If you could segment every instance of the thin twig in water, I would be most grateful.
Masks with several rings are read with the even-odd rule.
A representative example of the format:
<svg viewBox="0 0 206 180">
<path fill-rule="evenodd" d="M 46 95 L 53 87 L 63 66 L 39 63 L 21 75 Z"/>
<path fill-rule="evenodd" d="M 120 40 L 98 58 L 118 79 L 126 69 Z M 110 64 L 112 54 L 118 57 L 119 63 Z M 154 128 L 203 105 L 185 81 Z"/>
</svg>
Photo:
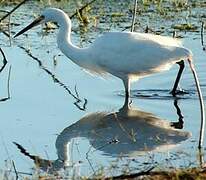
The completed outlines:
<svg viewBox="0 0 206 180">
<path fill-rule="evenodd" d="M 0 102 L 6 101 L 6 100 L 10 99 L 10 81 L 11 71 L 11 67 L 10 65 L 9 71 L 7 83 L 7 97 L 3 98 L 0 99 Z M 8 62 L 4 53 L 2 49 L 0 47 L 0 51 L 3 57 L 3 65 L 0 70 L 0 73 L 3 71 L 6 66 Z"/>
<path fill-rule="evenodd" d="M 52 161 L 45 159 L 43 159 L 40 157 L 39 156 L 30 154 L 24 147 L 19 144 L 15 142 L 12 142 L 15 144 L 22 154 L 28 157 L 32 160 L 33 160 L 35 165 L 38 167 L 43 168 L 47 168 L 52 166 Z"/>
<path fill-rule="evenodd" d="M 6 32 L 1 29 L 1 31 L 3 34 L 9 38 L 9 33 Z"/>
<path fill-rule="evenodd" d="M 16 180 L 18 180 L 18 176 L 19 178 L 18 174 L 14 161 L 12 159 L 12 164 L 14 169 L 15 175 L 16 173 Z"/>
<path fill-rule="evenodd" d="M 201 43 L 203 47 L 204 45 L 204 35 L 203 37 L 204 31 L 204 22 L 202 22 L 201 27 Z"/>
<path fill-rule="evenodd" d="M 9 16 L 17 9 L 27 1 L 29 0 L 23 0 L 23 1 L 13 8 L 13 9 L 0 19 L 0 23 L 2 21 Z"/>
<path fill-rule="evenodd" d="M 205 50 L 206 50 L 204 46 L 204 22 L 202 20 L 201 29 L 201 43 L 204 51 Z"/>
<path fill-rule="evenodd" d="M 92 148 L 92 147 L 91 145 L 86 153 L 86 158 L 94 174 L 95 172 L 95 170 L 93 166 L 92 165 L 91 161 L 89 159 L 89 154 Z"/>
<path fill-rule="evenodd" d="M 15 142 L 13 142 L 17 147 L 20 151 L 20 152 L 31 159 L 31 160 L 36 161 L 37 157 L 38 156 L 32 155 L 28 152 L 27 151 L 24 147 L 19 144 Z"/>
<path fill-rule="evenodd" d="M 10 66 L 8 75 L 7 84 L 7 97 L 3 98 L 0 99 L 0 102 L 3 102 L 9 100 L 11 98 L 10 93 L 10 82 L 11 70 L 11 66 Z"/>
<path fill-rule="evenodd" d="M 194 67 L 194 64 L 193 64 L 191 59 L 188 59 L 189 64 L 191 71 L 192 71 L 196 86 L 198 94 L 200 106 L 201 114 L 201 122 L 200 127 L 199 142 L 198 147 L 200 150 L 203 146 L 204 135 L 205 125 L 205 109 L 203 99 L 202 93 L 201 91 L 199 82 L 196 71 Z"/>
<path fill-rule="evenodd" d="M 2 49 L 0 47 L 0 51 L 3 57 L 3 65 L 0 70 L 0 74 L 2 72 L 5 67 L 7 63 L 8 62 L 4 53 Z"/>
<path fill-rule="evenodd" d="M 10 94 L 10 83 L 11 69 L 11 65 L 9 68 L 9 71 L 7 83 L 7 87 L 8 99 L 12 98 L 11 97 Z"/>
<path fill-rule="evenodd" d="M 12 43 L 11 38 L 11 15 L 9 15 L 9 22 L 8 27 L 9 41 L 11 47 L 11 41 Z"/>
<path fill-rule="evenodd" d="M 17 172 L 19 174 L 32 176 L 34 174 L 25 172 L 18 171 Z M 0 169 L 1 171 L 8 172 L 15 173 L 15 172 L 10 170 Z"/>
<path fill-rule="evenodd" d="M 76 100 L 78 101 L 74 102 L 75 106 L 77 106 L 80 110 L 85 111 L 87 103 L 88 102 L 86 98 L 84 98 L 84 103 L 82 107 L 78 104 L 82 101 Z"/>
<path fill-rule="evenodd" d="M 79 95 L 77 90 L 77 86 L 75 84 L 75 92 L 77 97 L 79 98 Z"/>
<path fill-rule="evenodd" d="M 114 115 L 114 117 L 122 131 L 125 132 L 125 133 L 132 142 L 136 142 L 136 136 L 135 138 L 136 132 L 135 133 L 132 128 L 130 131 L 125 128 L 127 127 L 124 127 L 124 126 L 120 121 L 118 118 L 118 116 L 115 112 Z"/>
<path fill-rule="evenodd" d="M 137 8 L 137 2 L 138 4 L 137 0 L 135 0 L 134 7 L 133 17 L 132 21 L 131 32 L 135 31 L 134 30 L 136 18 Z"/>
<path fill-rule="evenodd" d="M 86 104 L 87 106 L 88 101 L 85 97 L 84 99 L 83 110 L 87 109 L 86 108 Z"/>
<path fill-rule="evenodd" d="M 154 166 L 148 169 L 149 170 L 144 170 L 140 172 L 132 174 L 126 175 L 125 174 L 117 176 L 105 178 L 104 180 L 108 180 L 113 179 L 113 180 L 118 179 L 129 179 L 136 178 L 140 176 L 147 175 L 149 175 L 151 171 L 156 167 Z"/>
<path fill-rule="evenodd" d="M 44 70 L 47 74 L 51 76 L 54 82 L 58 84 L 66 90 L 69 94 L 70 95 L 75 99 L 75 102 L 73 104 L 79 109 L 83 111 L 87 110 L 86 109 L 87 101 L 88 100 L 84 98 L 84 101 L 83 101 L 73 93 L 72 92 L 68 87 L 55 76 L 52 72 L 42 65 L 42 64 L 41 60 L 33 55 L 30 51 L 31 50 L 29 50 L 22 46 L 18 46 L 26 52 L 28 56 L 35 60 L 38 64 L 40 68 Z M 85 103 L 81 106 L 80 103 L 83 102 Z"/>
</svg>

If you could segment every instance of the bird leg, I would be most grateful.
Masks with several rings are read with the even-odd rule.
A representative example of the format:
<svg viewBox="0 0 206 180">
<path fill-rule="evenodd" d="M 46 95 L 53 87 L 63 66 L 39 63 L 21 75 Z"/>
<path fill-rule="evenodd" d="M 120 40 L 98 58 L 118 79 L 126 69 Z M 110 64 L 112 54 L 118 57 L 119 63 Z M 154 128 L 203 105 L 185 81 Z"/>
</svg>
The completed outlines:
<svg viewBox="0 0 206 180">
<path fill-rule="evenodd" d="M 172 90 L 170 93 L 174 96 L 175 96 L 179 93 L 177 93 L 177 89 L 181 76 L 185 66 L 184 63 L 184 61 L 182 60 L 176 63 L 180 66 L 175 82 Z"/>
<path fill-rule="evenodd" d="M 129 79 L 125 79 L 127 80 L 123 80 L 124 85 L 125 89 L 125 98 L 128 100 L 130 96 L 130 84 Z"/>
<path fill-rule="evenodd" d="M 180 108 L 179 108 L 177 99 L 174 100 L 174 105 L 176 109 L 178 117 L 178 120 L 180 121 L 176 122 L 171 122 L 171 126 L 177 129 L 182 129 L 183 127 L 184 122 L 183 119 L 184 121 L 184 117 L 181 112 Z"/>
</svg>

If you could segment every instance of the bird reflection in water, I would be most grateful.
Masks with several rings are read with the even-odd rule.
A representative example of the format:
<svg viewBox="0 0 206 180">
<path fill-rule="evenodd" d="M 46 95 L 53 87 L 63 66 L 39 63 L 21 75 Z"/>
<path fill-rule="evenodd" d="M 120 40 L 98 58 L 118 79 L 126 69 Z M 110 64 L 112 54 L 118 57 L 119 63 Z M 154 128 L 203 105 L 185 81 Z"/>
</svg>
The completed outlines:
<svg viewBox="0 0 206 180">
<path fill-rule="evenodd" d="M 23 154 L 30 157 L 41 169 L 53 171 L 57 171 L 65 167 L 70 164 L 70 144 L 75 137 L 87 138 L 91 146 L 97 150 L 102 152 L 104 156 L 117 157 L 120 155 L 128 157 L 136 157 L 145 153 L 145 152 L 164 151 L 171 149 L 183 141 L 187 140 L 192 135 L 188 132 L 174 128 L 176 127 L 181 128 L 183 124 L 182 117 L 180 109 L 177 109 L 178 115 L 180 121 L 173 123 L 167 121 L 159 118 L 152 113 L 133 108 L 128 105 L 128 101 L 126 100 L 123 107 L 117 112 L 100 112 L 92 113 L 84 117 L 77 122 L 64 129 L 58 136 L 56 140 L 56 146 L 58 158 L 57 160 L 46 160 L 37 156 L 31 155 L 20 145 L 16 143 L 16 144 Z M 177 105 L 177 101 L 175 100 L 175 105 Z"/>
</svg>

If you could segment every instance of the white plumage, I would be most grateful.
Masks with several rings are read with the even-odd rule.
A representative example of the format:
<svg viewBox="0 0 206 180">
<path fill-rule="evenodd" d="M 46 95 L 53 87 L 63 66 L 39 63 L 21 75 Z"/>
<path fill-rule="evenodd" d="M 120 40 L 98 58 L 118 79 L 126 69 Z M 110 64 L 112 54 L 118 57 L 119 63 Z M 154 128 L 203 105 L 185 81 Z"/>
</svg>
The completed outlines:
<svg viewBox="0 0 206 180">
<path fill-rule="evenodd" d="M 126 96 L 129 97 L 130 85 L 130 81 L 135 80 L 148 75 L 166 70 L 167 70 L 175 63 L 181 60 L 187 59 L 192 56 L 191 51 L 183 47 L 180 42 L 173 38 L 150 34 L 131 32 L 108 32 L 99 37 L 88 47 L 84 48 L 80 48 L 72 44 L 70 36 L 71 32 L 71 22 L 66 13 L 59 9 L 53 8 L 49 8 L 44 11 L 40 17 L 17 34 L 16 37 L 32 27 L 40 23 L 51 21 L 58 23 L 60 27 L 57 39 L 58 46 L 63 53 L 75 63 L 91 72 L 102 75 L 102 74 L 109 73 L 123 80 L 125 87 Z"/>
<path fill-rule="evenodd" d="M 98 66 L 100 70 L 110 73 L 120 78 L 124 79 L 131 75 L 135 75 L 138 77 L 161 71 L 166 70 L 173 64 L 178 61 L 186 58 L 192 54 L 188 49 L 182 47 L 180 43 L 172 38 L 166 37 L 150 34 L 142 33 L 120 32 L 108 32 L 98 38 L 94 42 L 86 51 L 91 59 L 90 61 Z"/>
</svg>

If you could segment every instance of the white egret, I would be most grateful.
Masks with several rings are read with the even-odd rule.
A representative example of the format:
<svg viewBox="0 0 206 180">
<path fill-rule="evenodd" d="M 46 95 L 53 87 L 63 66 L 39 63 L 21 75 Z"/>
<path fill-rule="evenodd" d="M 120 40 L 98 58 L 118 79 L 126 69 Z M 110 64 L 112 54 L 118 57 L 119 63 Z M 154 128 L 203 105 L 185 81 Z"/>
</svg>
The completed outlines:
<svg viewBox="0 0 206 180">
<path fill-rule="evenodd" d="M 173 38 L 145 33 L 127 32 L 107 32 L 98 38 L 88 47 L 84 48 L 80 48 L 72 44 L 70 34 L 71 36 L 71 21 L 67 14 L 61 10 L 56 8 L 48 8 L 34 21 L 14 36 L 17 37 L 31 28 L 39 24 L 51 21 L 56 23 L 60 26 L 57 38 L 58 46 L 63 53 L 76 64 L 88 70 L 101 75 L 107 73 L 109 73 L 123 80 L 125 88 L 125 95 L 128 99 L 130 90 L 130 82 L 151 74 L 168 70 L 173 64 L 178 63 L 180 67 L 176 80 L 171 93 L 175 96 L 178 83 L 184 67 L 184 60 L 188 60 L 194 76 L 200 101 L 201 111 L 201 128 L 199 146 L 200 148 L 203 142 L 204 120 L 204 106 L 198 80 L 192 62 L 192 55 L 191 51 L 181 45 L 181 43 Z"/>
<path fill-rule="evenodd" d="M 88 47 L 84 48 L 80 48 L 72 44 L 70 36 L 71 34 L 71 22 L 69 17 L 62 10 L 54 8 L 48 8 L 43 12 L 41 16 L 21 31 L 14 36 L 16 37 L 25 32 L 36 25 L 50 21 L 55 22 L 60 26 L 59 33 L 57 39 L 58 46 L 63 53 L 76 64 L 94 73 L 102 75 L 106 73 L 109 73 L 123 80 L 125 88 L 125 93 L 128 98 L 130 90 L 130 81 L 136 80 L 142 77 L 169 69 L 174 64 L 178 62 L 180 66 L 179 74 L 171 93 L 175 95 L 181 73 L 184 67 L 184 62 L 181 60 L 190 58 L 192 55 L 191 51 L 183 47 L 180 42 L 173 38 L 150 34 L 145 33 L 127 32 L 107 32 L 98 38 Z"/>
</svg>

